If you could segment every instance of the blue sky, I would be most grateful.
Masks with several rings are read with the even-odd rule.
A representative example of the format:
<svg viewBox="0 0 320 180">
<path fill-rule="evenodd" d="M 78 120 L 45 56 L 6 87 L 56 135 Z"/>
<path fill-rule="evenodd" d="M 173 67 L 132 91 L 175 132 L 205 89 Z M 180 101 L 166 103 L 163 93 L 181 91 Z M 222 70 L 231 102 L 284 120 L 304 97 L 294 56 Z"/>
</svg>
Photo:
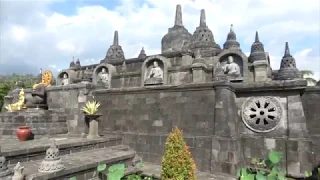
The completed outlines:
<svg viewBox="0 0 320 180">
<path fill-rule="evenodd" d="M 229 30 L 230 24 L 234 24 L 234 28 L 243 51 L 247 54 L 254 39 L 255 31 L 259 31 L 260 39 L 271 56 L 271 62 L 273 69 L 278 69 L 283 55 L 285 42 L 288 41 L 292 53 L 296 59 L 298 68 L 311 70 L 315 72 L 315 79 L 320 79 L 320 0 L 314 0 L 303 1 L 297 0 L 199 0 L 71 0 L 0 0 L 0 74 L 11 73 L 37 73 L 39 68 L 48 69 L 54 72 L 67 68 L 73 56 L 79 57 L 82 65 L 96 63 L 103 59 L 113 39 L 113 32 L 118 29 L 120 42 L 127 58 L 136 57 L 143 45 L 148 55 L 160 53 L 161 47 L 161 39 L 173 25 L 176 4 L 182 4 L 184 26 L 192 33 L 199 24 L 200 10 L 206 9 L 207 24 L 212 31 L 216 41 L 222 46 Z"/>
</svg>

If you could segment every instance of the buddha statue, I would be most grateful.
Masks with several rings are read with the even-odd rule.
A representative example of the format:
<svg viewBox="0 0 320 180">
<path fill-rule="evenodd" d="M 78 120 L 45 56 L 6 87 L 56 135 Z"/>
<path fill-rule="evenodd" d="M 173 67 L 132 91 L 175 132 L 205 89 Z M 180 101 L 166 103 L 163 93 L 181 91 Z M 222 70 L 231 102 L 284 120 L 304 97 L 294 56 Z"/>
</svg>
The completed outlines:
<svg viewBox="0 0 320 180">
<path fill-rule="evenodd" d="M 66 73 L 63 74 L 62 85 L 68 85 L 69 83 L 69 81 L 68 74 Z"/>
<path fill-rule="evenodd" d="M 227 76 L 238 77 L 241 75 L 239 66 L 237 66 L 239 65 L 235 63 L 233 58 L 234 57 L 230 56 L 229 55 L 227 63 L 224 67 L 223 70 L 224 68 L 224 72 Z"/>
<path fill-rule="evenodd" d="M 147 76 L 145 82 L 145 84 L 162 84 L 163 80 L 163 71 L 159 66 L 157 61 L 154 61 L 153 64 L 153 66 Z"/>
<path fill-rule="evenodd" d="M 109 74 L 107 72 L 106 68 L 102 68 L 101 72 L 98 73 L 98 84 L 104 85 L 104 86 L 108 87 L 109 83 Z"/>
<path fill-rule="evenodd" d="M 24 108 L 25 98 L 25 96 L 24 89 L 21 89 L 19 94 L 19 98 L 17 102 L 12 104 L 10 104 L 4 107 L 6 108 L 8 112 L 11 112 L 21 110 Z"/>
</svg>

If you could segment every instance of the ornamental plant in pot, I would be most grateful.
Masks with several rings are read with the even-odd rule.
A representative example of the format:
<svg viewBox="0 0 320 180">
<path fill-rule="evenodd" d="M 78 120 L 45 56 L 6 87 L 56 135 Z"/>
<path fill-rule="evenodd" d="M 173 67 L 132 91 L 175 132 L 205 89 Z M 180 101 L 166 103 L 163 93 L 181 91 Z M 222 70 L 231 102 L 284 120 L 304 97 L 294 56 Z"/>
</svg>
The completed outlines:
<svg viewBox="0 0 320 180">
<path fill-rule="evenodd" d="M 98 133 L 98 118 L 102 115 L 98 114 L 98 109 L 100 105 L 100 103 L 95 101 L 88 101 L 82 108 L 81 110 L 85 113 L 85 119 L 86 117 L 89 121 L 89 132 L 87 138 L 88 139 L 93 139 L 98 138 L 100 137 Z"/>
<path fill-rule="evenodd" d="M 22 141 L 26 141 L 30 138 L 31 132 L 31 130 L 29 126 L 19 126 L 16 132 L 16 134 L 19 140 Z"/>
</svg>

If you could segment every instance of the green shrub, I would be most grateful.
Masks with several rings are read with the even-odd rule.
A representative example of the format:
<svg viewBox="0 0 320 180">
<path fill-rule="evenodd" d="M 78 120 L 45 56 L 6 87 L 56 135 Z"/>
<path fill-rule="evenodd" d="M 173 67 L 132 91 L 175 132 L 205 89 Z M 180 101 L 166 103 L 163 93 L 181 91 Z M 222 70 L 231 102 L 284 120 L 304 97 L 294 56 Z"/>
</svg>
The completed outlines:
<svg viewBox="0 0 320 180">
<path fill-rule="evenodd" d="M 240 179 L 241 180 L 270 180 L 283 180 L 287 179 L 284 172 L 279 168 L 279 164 L 282 158 L 282 152 L 272 151 L 268 153 L 268 158 L 265 159 L 253 158 L 249 167 L 239 169 L 237 175 Z"/>
<path fill-rule="evenodd" d="M 195 180 L 196 178 L 195 174 L 196 170 L 196 166 L 190 152 L 188 147 L 184 141 L 182 131 L 175 127 L 168 137 L 165 146 L 165 152 L 162 161 L 162 165 L 161 180 L 182 180 L 186 179 L 191 180 Z"/>
</svg>

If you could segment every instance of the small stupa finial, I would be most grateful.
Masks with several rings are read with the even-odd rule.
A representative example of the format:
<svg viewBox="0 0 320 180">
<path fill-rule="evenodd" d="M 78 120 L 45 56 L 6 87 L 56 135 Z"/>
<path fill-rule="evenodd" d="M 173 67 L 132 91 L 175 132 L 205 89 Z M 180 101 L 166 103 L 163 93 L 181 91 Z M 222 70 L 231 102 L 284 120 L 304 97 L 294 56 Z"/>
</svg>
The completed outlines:
<svg viewBox="0 0 320 180">
<path fill-rule="evenodd" d="M 201 9 L 200 22 L 200 26 L 206 26 L 206 19 L 205 10 L 203 9 Z"/>
<path fill-rule="evenodd" d="M 258 31 L 256 31 L 255 38 L 255 42 L 260 42 L 259 38 Z"/>
<path fill-rule="evenodd" d="M 115 31 L 114 34 L 114 39 L 113 44 L 114 46 L 118 46 L 119 44 L 119 42 L 118 31 Z"/>
<path fill-rule="evenodd" d="M 232 23 L 230 27 L 230 32 L 234 32 L 233 25 Z"/>
<path fill-rule="evenodd" d="M 182 17 L 182 13 L 181 6 L 179 3 L 176 7 L 175 22 L 174 26 L 183 26 Z"/>
<path fill-rule="evenodd" d="M 290 52 L 289 46 L 287 41 L 285 44 L 285 52 L 284 56 L 290 56 L 291 55 Z"/>
</svg>

